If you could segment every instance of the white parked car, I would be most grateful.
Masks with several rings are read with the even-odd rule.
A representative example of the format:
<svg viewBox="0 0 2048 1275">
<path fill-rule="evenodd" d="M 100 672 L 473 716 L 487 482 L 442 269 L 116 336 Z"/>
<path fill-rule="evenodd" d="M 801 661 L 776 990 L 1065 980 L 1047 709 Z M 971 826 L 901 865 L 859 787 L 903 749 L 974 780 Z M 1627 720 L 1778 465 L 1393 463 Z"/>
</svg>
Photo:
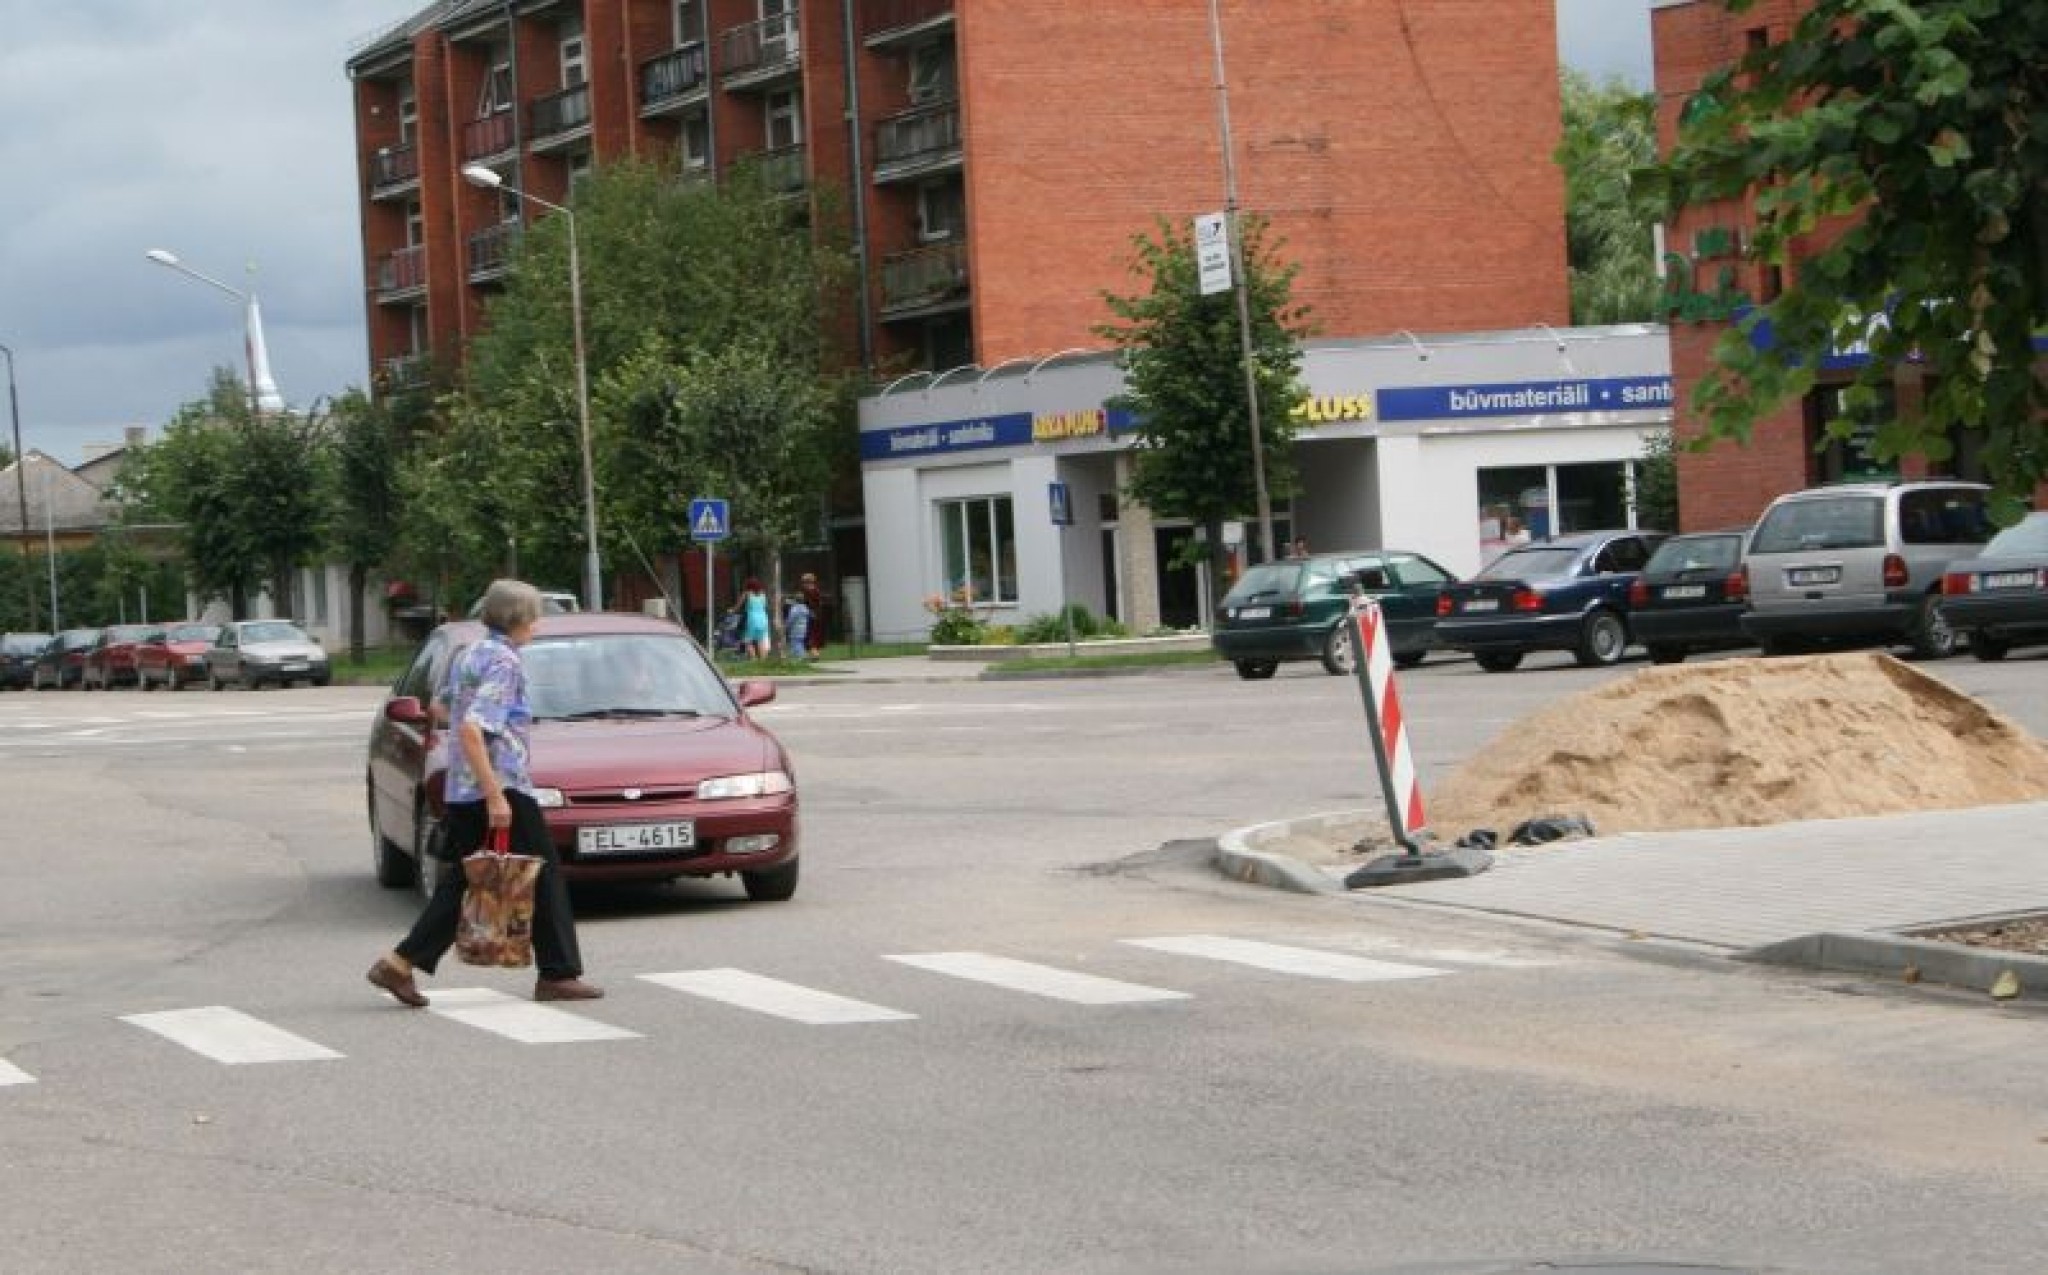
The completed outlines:
<svg viewBox="0 0 2048 1275">
<path fill-rule="evenodd" d="M 330 657 L 317 640 L 288 619 L 236 621 L 223 626 L 213 645 L 205 653 L 206 675 L 209 687 L 216 691 L 231 683 L 258 690 L 265 684 L 287 685 L 296 681 L 323 687 L 331 681 Z"/>
</svg>

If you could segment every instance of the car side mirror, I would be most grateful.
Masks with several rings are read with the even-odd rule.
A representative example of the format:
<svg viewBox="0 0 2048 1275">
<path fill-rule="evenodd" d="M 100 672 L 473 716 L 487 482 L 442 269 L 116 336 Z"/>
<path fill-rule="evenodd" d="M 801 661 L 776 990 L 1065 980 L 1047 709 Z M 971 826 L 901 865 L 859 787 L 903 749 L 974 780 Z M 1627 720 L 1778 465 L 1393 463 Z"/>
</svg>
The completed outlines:
<svg viewBox="0 0 2048 1275">
<path fill-rule="evenodd" d="M 776 696 L 776 687 L 774 681 L 762 679 L 749 679 L 739 683 L 736 688 L 737 697 L 741 708 L 750 708 L 773 701 Z"/>
<path fill-rule="evenodd" d="M 417 726 L 429 722 L 428 714 L 418 697 L 402 696 L 393 699 L 385 705 L 384 712 L 386 719 L 396 724 Z"/>
</svg>

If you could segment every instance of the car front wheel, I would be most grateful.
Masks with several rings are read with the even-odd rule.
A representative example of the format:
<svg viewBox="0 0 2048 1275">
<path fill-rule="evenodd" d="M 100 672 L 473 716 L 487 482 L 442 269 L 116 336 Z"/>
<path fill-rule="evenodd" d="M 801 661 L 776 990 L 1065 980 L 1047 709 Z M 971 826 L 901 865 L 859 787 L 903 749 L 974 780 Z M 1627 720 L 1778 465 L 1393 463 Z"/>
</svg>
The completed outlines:
<svg viewBox="0 0 2048 1275">
<path fill-rule="evenodd" d="M 741 877 L 749 899 L 756 902 L 769 902 L 786 901 L 794 895 L 798 882 L 800 860 L 794 858 L 781 865 L 755 872 L 742 872 Z"/>
<path fill-rule="evenodd" d="M 1242 680 L 1262 680 L 1271 678 L 1275 675 L 1278 665 L 1277 661 L 1245 660 L 1237 660 L 1234 665 L 1238 675 Z"/>
<path fill-rule="evenodd" d="M 1475 660 L 1482 669 L 1490 673 L 1508 672 L 1518 668 L 1523 659 L 1523 653 L 1518 651 L 1505 652 L 1495 651 L 1483 651 L 1474 654 Z"/>
<path fill-rule="evenodd" d="M 1349 621 L 1341 618 L 1331 629 L 1324 642 L 1321 662 L 1326 672 L 1332 675 L 1344 675 L 1352 673 L 1355 667 L 1355 643 Z"/>
<path fill-rule="evenodd" d="M 1610 611 L 1598 610 L 1587 616 L 1583 624 L 1580 639 L 1573 656 L 1581 666 L 1591 667 L 1611 666 L 1621 661 L 1627 645 L 1627 630 L 1619 616 Z"/>
<path fill-rule="evenodd" d="M 1911 651 L 1916 658 L 1927 660 L 1944 659 L 1953 654 L 1957 645 L 1957 634 L 1948 623 L 1938 598 L 1930 596 L 1922 600 L 1914 631 L 1909 640 Z"/>
</svg>

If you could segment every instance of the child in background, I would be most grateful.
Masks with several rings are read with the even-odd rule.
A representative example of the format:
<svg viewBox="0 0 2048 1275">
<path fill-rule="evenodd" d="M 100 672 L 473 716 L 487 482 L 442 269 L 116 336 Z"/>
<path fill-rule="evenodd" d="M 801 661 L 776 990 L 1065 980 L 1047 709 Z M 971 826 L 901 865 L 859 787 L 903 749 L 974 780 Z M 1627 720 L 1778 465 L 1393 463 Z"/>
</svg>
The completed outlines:
<svg viewBox="0 0 2048 1275">
<path fill-rule="evenodd" d="M 789 597 L 784 618 L 785 637 L 789 659 L 802 660 L 809 658 L 809 638 L 812 621 L 812 613 L 801 594 Z"/>
</svg>

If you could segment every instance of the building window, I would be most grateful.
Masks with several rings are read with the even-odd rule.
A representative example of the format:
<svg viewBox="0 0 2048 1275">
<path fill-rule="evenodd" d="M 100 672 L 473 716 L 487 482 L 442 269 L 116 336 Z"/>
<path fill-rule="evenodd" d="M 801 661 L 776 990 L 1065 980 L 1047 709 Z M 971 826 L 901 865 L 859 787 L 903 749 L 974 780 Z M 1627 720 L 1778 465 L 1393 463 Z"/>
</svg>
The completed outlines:
<svg viewBox="0 0 2048 1275">
<path fill-rule="evenodd" d="M 416 140 L 418 128 L 418 106 L 415 86 L 408 81 L 400 87 L 397 108 L 399 127 L 399 141 L 401 145 L 412 144 Z"/>
<path fill-rule="evenodd" d="M 1901 477 L 1897 460 L 1879 461 L 1874 454 L 1875 434 L 1880 424 L 1896 418 L 1898 408 L 1894 387 L 1887 385 L 1880 388 L 1876 401 L 1863 410 L 1852 406 L 1843 386 L 1821 386 L 1808 393 L 1805 405 L 1807 429 L 1809 486 L 1851 481 L 1890 480 Z"/>
<path fill-rule="evenodd" d="M 952 99 L 955 95 L 956 75 L 953 46 L 948 42 L 934 42 L 915 47 L 909 57 L 909 97 L 912 105 L 924 105 Z"/>
<path fill-rule="evenodd" d="M 768 150 L 778 150 L 798 145 L 803 142 L 801 107 L 801 98 L 798 92 L 790 90 L 770 93 L 766 96 L 765 115 L 765 145 Z"/>
<path fill-rule="evenodd" d="M 1012 501 L 1005 496 L 938 502 L 937 508 L 942 559 L 941 591 L 949 600 L 982 603 L 1013 603 L 1017 601 L 1016 562 Z"/>
<path fill-rule="evenodd" d="M 559 45 L 562 88 L 569 89 L 580 87 L 587 82 L 587 68 L 586 45 L 581 20 L 564 23 L 559 29 Z"/>
<path fill-rule="evenodd" d="M 405 242 L 408 247 L 420 245 L 424 242 L 424 220 L 422 206 L 418 199 L 409 199 L 405 206 L 405 219 L 406 235 Z"/>
<path fill-rule="evenodd" d="M 480 89 L 477 114 L 480 119 L 495 114 L 512 110 L 514 105 L 513 73 L 509 49 L 502 46 L 494 46 L 489 55 L 489 67 Z"/>
<path fill-rule="evenodd" d="M 761 65 L 772 66 L 795 58 L 798 51 L 797 8 L 796 0 L 760 0 L 759 11 L 761 22 Z"/>
<path fill-rule="evenodd" d="M 580 151 L 567 155 L 565 159 L 569 188 L 573 192 L 593 173 L 593 157 L 589 151 Z"/>
<path fill-rule="evenodd" d="M 702 43 L 706 37 L 704 0 L 676 0 L 674 21 L 675 40 L 678 47 L 694 43 Z"/>
<path fill-rule="evenodd" d="M 680 152 L 682 169 L 687 173 L 695 173 L 707 170 L 711 163 L 710 144 L 710 123 L 708 111 L 697 110 L 684 115 L 681 126 Z"/>
<path fill-rule="evenodd" d="M 413 306 L 407 308 L 408 324 L 408 336 L 407 349 L 409 353 L 416 354 L 428 352 L 431 348 L 427 312 L 425 306 Z"/>
<path fill-rule="evenodd" d="M 1492 468 L 1478 470 L 1478 535 L 1482 561 L 1489 561 L 1506 549 L 1536 539 L 1573 532 L 1636 527 L 1634 461 L 1618 460 L 1589 463 Z"/>
<path fill-rule="evenodd" d="M 922 242 L 946 241 L 964 237 L 965 228 L 964 186 L 956 180 L 921 185 L 918 192 L 918 233 Z"/>
</svg>

